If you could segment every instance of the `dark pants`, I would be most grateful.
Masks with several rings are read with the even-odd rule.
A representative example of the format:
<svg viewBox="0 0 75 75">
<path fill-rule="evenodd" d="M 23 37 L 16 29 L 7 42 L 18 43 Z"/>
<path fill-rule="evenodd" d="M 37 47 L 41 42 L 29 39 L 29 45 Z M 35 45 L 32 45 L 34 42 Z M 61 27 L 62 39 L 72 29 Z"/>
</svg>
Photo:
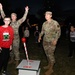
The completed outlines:
<svg viewBox="0 0 75 75">
<path fill-rule="evenodd" d="M 75 42 L 71 42 L 70 40 L 70 46 L 69 50 L 70 48 L 69 52 L 69 56 L 73 56 L 73 53 L 75 49 Z"/>
<path fill-rule="evenodd" d="M 35 36 L 35 42 L 38 43 L 38 36 Z"/>
<path fill-rule="evenodd" d="M 0 54 L 0 73 L 3 68 L 3 71 L 6 71 L 7 69 L 7 67 L 9 59 L 10 53 L 9 48 L 2 48 L 2 50 Z"/>
<path fill-rule="evenodd" d="M 55 58 L 54 54 L 56 46 L 51 43 L 53 42 L 49 42 L 43 41 L 43 45 L 45 53 L 47 57 L 49 63 L 55 63 Z"/>
<path fill-rule="evenodd" d="M 26 45 L 28 45 L 28 43 L 29 37 L 25 37 L 26 39 Z"/>
</svg>

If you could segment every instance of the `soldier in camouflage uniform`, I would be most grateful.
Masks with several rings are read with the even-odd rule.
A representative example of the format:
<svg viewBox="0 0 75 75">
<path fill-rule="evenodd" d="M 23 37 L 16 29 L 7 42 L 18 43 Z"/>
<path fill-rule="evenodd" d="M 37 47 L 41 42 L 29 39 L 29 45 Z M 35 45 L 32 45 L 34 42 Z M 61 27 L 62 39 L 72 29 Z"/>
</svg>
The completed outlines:
<svg viewBox="0 0 75 75">
<path fill-rule="evenodd" d="M 61 33 L 60 26 L 58 22 L 52 19 L 52 12 L 48 11 L 45 13 L 45 18 L 47 21 L 43 23 L 42 29 L 40 34 L 39 37 L 38 41 L 40 42 L 42 36 L 44 35 L 43 40 L 43 47 L 45 51 L 45 53 L 48 59 L 48 63 L 49 62 L 47 66 L 45 67 L 44 68 L 44 69 L 48 69 L 45 73 L 45 75 L 49 75 L 53 72 L 53 68 L 55 61 L 54 54 L 56 46 L 58 39 L 59 38 Z"/>
<path fill-rule="evenodd" d="M 14 35 L 13 48 L 11 52 L 10 53 L 11 60 L 10 63 L 12 63 L 14 59 L 14 57 L 15 55 L 16 65 L 18 65 L 20 59 L 19 48 L 19 40 L 20 42 L 19 36 L 19 32 L 18 31 L 19 27 L 26 19 L 28 12 L 29 8 L 27 7 L 29 6 L 25 7 L 25 12 L 22 18 L 18 20 L 16 20 L 17 18 L 17 14 L 16 13 L 12 13 L 11 16 L 11 20 L 12 18 L 11 24 L 10 24 L 14 30 Z M 2 4 L 0 4 L 0 9 L 2 18 L 6 17 L 5 16 L 5 14 L 2 7 Z"/>
</svg>

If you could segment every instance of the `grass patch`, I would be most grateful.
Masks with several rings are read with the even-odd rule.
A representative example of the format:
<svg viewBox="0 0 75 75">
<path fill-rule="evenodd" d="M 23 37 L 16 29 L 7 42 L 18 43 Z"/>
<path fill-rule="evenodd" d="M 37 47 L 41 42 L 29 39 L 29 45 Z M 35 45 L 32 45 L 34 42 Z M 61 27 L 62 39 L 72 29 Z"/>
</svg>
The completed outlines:
<svg viewBox="0 0 75 75">
<path fill-rule="evenodd" d="M 66 40 L 66 39 L 61 37 L 57 45 L 56 51 L 55 52 L 55 56 L 56 62 L 54 66 L 54 73 L 51 75 L 75 75 L 75 54 L 73 58 L 68 58 L 68 54 L 69 50 L 68 45 L 68 40 Z M 32 36 L 29 38 L 28 47 L 27 46 L 28 51 L 29 59 L 34 60 L 40 60 L 41 62 L 40 66 L 41 70 L 40 75 L 44 75 L 44 72 L 47 71 L 43 69 L 43 66 L 47 65 L 47 60 L 42 46 L 42 42 L 39 46 L 36 42 L 35 44 L 35 40 L 34 36 Z M 8 70 L 11 74 L 12 75 L 18 75 L 18 70 L 16 69 L 15 64 L 9 64 L 8 66 Z M 22 49 L 20 51 L 20 55 L 21 59 L 20 62 L 22 59 L 26 59 L 26 57 L 24 51 L 23 46 L 19 49 Z"/>
</svg>

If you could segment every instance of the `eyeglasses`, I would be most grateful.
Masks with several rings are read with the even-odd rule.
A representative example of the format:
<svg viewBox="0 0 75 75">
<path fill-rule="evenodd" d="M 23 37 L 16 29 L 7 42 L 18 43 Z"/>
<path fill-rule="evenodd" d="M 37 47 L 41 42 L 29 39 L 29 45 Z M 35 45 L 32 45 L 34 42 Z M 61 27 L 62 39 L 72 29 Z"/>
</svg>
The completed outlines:
<svg viewBox="0 0 75 75">
<path fill-rule="evenodd" d="M 6 21 L 11 21 L 9 20 L 3 20 Z"/>
<path fill-rule="evenodd" d="M 12 22 L 9 20 L 3 20 L 6 22 Z"/>
</svg>

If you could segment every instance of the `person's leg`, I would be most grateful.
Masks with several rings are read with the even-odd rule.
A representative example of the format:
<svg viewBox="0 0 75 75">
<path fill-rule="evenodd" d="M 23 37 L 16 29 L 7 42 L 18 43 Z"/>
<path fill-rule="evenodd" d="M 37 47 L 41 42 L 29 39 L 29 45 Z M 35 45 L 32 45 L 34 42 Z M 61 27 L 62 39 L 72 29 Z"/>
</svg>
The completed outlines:
<svg viewBox="0 0 75 75">
<path fill-rule="evenodd" d="M 19 39 L 15 39 L 13 45 L 14 57 L 15 55 L 16 67 L 19 63 L 20 58 L 19 47 Z"/>
<path fill-rule="evenodd" d="M 74 55 L 75 53 L 75 41 L 74 43 Z"/>
<path fill-rule="evenodd" d="M 45 52 L 49 62 L 48 66 L 45 68 L 48 69 L 45 73 L 45 75 L 49 75 L 53 72 L 53 68 L 55 61 L 54 53 L 55 49 L 56 46 L 55 46 L 50 43 L 45 43 L 47 46 L 43 48 L 46 50 Z"/>
<path fill-rule="evenodd" d="M 73 50 L 72 57 L 75 53 L 75 42 L 73 42 Z"/>
<path fill-rule="evenodd" d="M 10 53 L 10 59 L 8 63 L 9 64 L 13 63 L 14 61 L 14 52 L 12 48 L 12 51 Z"/>
<path fill-rule="evenodd" d="M 73 53 L 73 42 L 70 42 L 69 50 L 69 54 L 68 57 L 72 57 Z"/>
<path fill-rule="evenodd" d="M 47 57 L 48 65 L 43 67 L 45 68 L 43 69 L 48 69 L 50 65 L 50 63 L 49 59 L 47 55 L 48 55 L 48 48 L 49 50 L 48 43 L 45 41 L 43 41 L 43 46 L 45 53 Z"/>
<path fill-rule="evenodd" d="M 7 67 L 9 59 L 10 53 L 10 52 L 9 48 L 3 48 L 4 52 L 4 58 L 3 62 L 4 60 L 3 65 L 3 71 L 7 71 Z"/>
<path fill-rule="evenodd" d="M 55 63 L 54 52 L 54 50 L 50 50 L 52 51 L 49 51 L 49 55 L 48 55 L 50 63 L 50 65 L 48 69 L 45 73 L 45 75 L 49 75 L 53 72 L 53 68 Z"/>
<path fill-rule="evenodd" d="M 38 35 L 36 38 L 37 44 L 38 42 Z"/>
<path fill-rule="evenodd" d="M 3 52 L 4 54 L 3 49 L 0 53 L 0 72 L 1 74 L 3 63 L 4 56 Z"/>
<path fill-rule="evenodd" d="M 26 38 L 26 46 L 28 46 L 28 42 L 29 38 L 27 36 Z"/>
<path fill-rule="evenodd" d="M 35 36 L 35 43 L 37 43 L 37 36 Z"/>
<path fill-rule="evenodd" d="M 15 65 L 18 66 L 20 58 L 19 49 L 16 47 L 14 51 L 15 59 L 16 62 Z"/>
</svg>

